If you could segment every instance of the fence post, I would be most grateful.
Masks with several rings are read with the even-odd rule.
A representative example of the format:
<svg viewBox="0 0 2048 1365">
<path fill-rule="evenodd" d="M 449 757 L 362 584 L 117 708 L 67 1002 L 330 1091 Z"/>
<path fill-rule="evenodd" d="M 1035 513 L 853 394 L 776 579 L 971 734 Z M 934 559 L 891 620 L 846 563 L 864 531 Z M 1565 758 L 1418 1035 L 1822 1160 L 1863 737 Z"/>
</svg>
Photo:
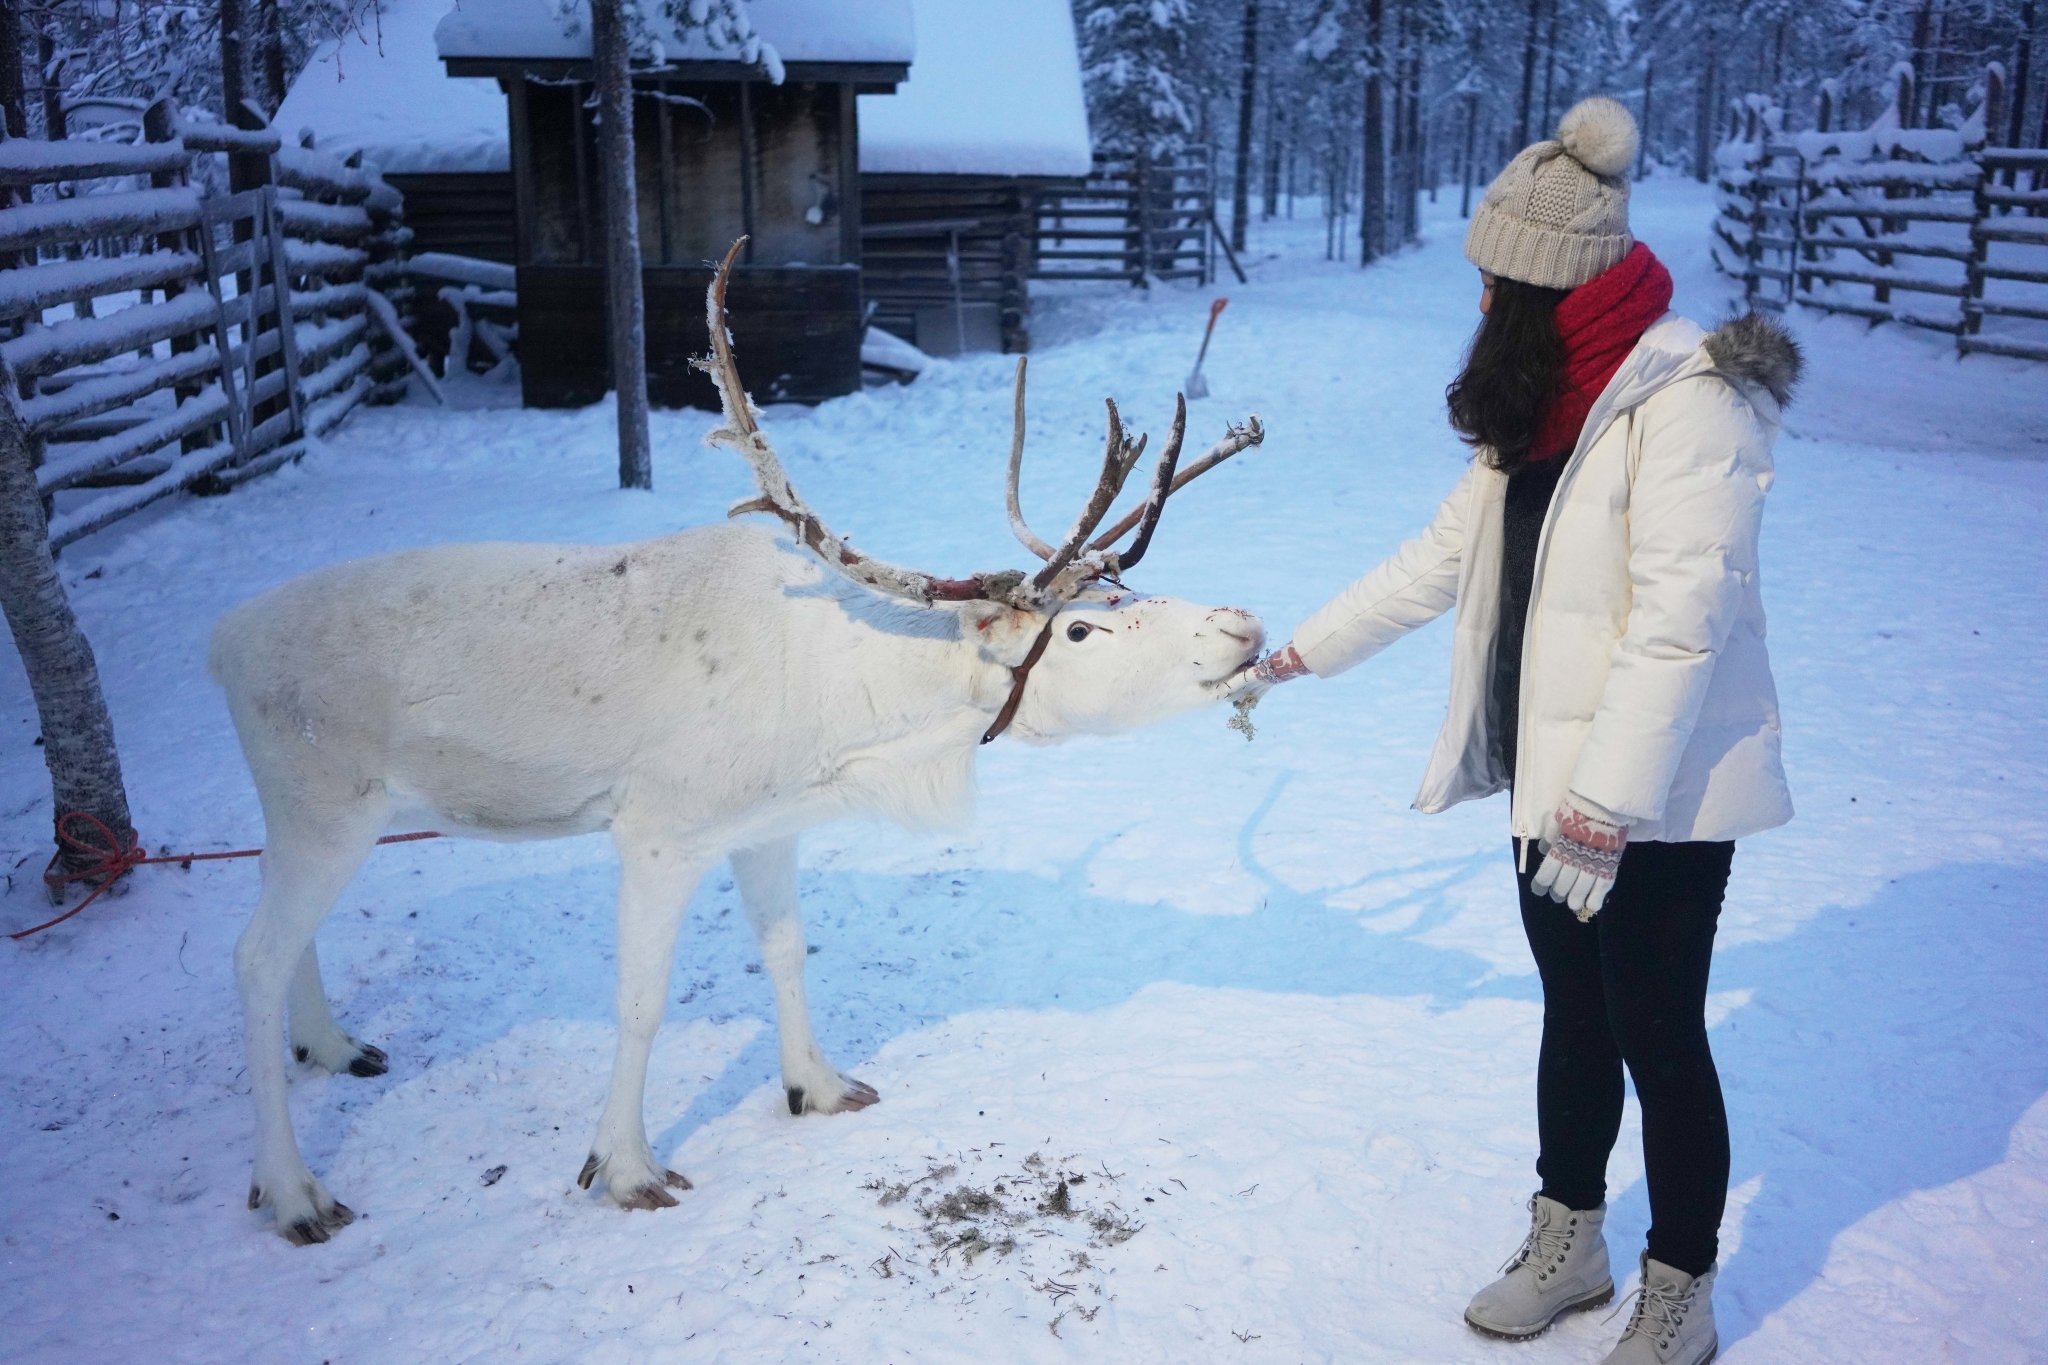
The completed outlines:
<svg viewBox="0 0 2048 1365">
<path fill-rule="evenodd" d="M 1991 213 L 1987 190 L 1987 181 L 1980 148 L 1977 159 L 1978 179 L 1973 195 L 1974 219 L 1970 226 L 1971 248 L 1969 258 L 1965 263 L 1966 278 L 1964 294 L 1959 301 L 1961 316 L 1956 341 L 1959 358 L 1968 352 L 1963 338 L 1978 334 L 1982 321 L 1982 310 L 1971 305 L 1982 301 L 1985 289 L 1984 265 L 1987 259 L 1989 243 L 1983 229 Z"/>
<path fill-rule="evenodd" d="M 1806 159 L 1803 153 L 1795 149 L 1794 158 L 1795 168 L 1791 199 L 1790 230 L 1791 246 L 1786 255 L 1787 277 L 1784 283 L 1786 307 L 1790 310 L 1804 279 L 1811 278 L 1801 276 L 1798 269 L 1801 260 L 1809 249 L 1805 240 L 1805 206 L 1807 197 Z"/>
<path fill-rule="evenodd" d="M 1135 286 L 1148 289 L 1152 265 L 1151 254 L 1153 246 L 1151 230 L 1151 163 L 1149 155 L 1142 150 L 1135 159 L 1134 197 L 1137 251 Z"/>
<path fill-rule="evenodd" d="M 1750 202 L 1749 233 L 1746 249 L 1745 305 L 1753 310 L 1760 287 L 1763 246 L 1762 239 L 1765 229 L 1764 201 L 1767 193 L 1764 178 L 1769 162 L 1766 145 L 1760 138 L 1755 144 L 1755 160 L 1746 163 L 1751 174 L 1746 193 Z M 1748 126 L 1750 130 L 1757 130 L 1756 112 L 1752 107 Z"/>
</svg>

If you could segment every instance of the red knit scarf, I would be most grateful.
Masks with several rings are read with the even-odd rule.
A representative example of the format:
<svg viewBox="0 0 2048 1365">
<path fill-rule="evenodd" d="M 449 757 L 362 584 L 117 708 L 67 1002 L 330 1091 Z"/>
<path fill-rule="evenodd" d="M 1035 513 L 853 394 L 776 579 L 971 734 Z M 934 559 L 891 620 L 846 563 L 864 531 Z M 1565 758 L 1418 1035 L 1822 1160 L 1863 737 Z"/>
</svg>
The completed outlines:
<svg viewBox="0 0 2048 1365">
<path fill-rule="evenodd" d="M 1672 276 L 1646 245 L 1638 242 L 1624 259 L 1589 282 L 1571 291 L 1557 306 L 1553 317 L 1567 353 L 1564 387 L 1546 408 L 1538 435 L 1530 450 L 1531 459 L 1545 459 L 1572 451 L 1591 408 L 1645 331 L 1666 312 L 1673 296 Z"/>
</svg>

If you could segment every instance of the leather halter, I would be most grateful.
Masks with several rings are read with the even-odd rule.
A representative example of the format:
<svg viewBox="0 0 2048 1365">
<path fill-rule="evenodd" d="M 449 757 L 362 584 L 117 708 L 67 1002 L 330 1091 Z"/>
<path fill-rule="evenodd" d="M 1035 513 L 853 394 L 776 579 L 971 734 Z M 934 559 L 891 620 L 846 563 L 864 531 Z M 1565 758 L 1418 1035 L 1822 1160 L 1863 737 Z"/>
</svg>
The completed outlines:
<svg viewBox="0 0 2048 1365">
<path fill-rule="evenodd" d="M 1047 621 L 1021 664 L 1012 668 L 1013 684 L 1008 698 L 992 724 L 984 734 L 980 742 L 985 745 L 1000 736 L 1011 724 L 1020 706 L 1029 674 L 1046 650 L 1057 616 L 1056 611 Z"/>
</svg>

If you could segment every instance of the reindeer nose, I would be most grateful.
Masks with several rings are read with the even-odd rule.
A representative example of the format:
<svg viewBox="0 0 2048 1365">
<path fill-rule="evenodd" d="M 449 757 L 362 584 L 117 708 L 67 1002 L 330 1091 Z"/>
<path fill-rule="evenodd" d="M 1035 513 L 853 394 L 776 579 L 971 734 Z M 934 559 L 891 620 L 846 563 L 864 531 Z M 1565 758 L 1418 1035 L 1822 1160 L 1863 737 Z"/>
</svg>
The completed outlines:
<svg viewBox="0 0 2048 1365">
<path fill-rule="evenodd" d="M 1250 648 L 1255 648 L 1263 644 L 1265 637 L 1262 620 L 1252 613 L 1238 608 L 1218 608 L 1211 612 L 1210 618 L 1217 623 L 1218 632 L 1227 638 L 1240 642 Z M 1227 623 L 1218 620 L 1218 618 L 1236 618 Z"/>
</svg>

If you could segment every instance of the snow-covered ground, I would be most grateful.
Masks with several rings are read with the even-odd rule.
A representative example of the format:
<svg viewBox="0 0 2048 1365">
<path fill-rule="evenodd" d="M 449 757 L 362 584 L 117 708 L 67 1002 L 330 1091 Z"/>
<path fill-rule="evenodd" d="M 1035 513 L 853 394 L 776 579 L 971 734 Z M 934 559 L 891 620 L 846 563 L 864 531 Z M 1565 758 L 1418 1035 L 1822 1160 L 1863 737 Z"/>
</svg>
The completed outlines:
<svg viewBox="0 0 2048 1365">
<path fill-rule="evenodd" d="M 1249 746 L 1214 711 L 1120 740 L 985 751 L 979 822 L 948 839 L 845 826 L 806 839 L 803 876 L 820 1038 L 885 1101 L 854 1116 L 791 1119 L 776 1087 L 770 992 L 723 871 L 706 881 L 685 930 L 647 1105 L 657 1153 L 697 1183 L 673 1211 L 624 1214 L 575 1189 L 610 1059 L 613 860 L 603 837 L 515 847 L 444 841 L 380 849 L 328 920 L 320 945 L 340 1018 L 393 1056 L 382 1079 L 299 1077 L 292 1104 L 310 1165 L 363 1217 L 326 1247 L 292 1249 L 242 1206 L 252 1149 L 229 950 L 257 890 L 253 863 L 142 869 L 130 893 L 0 954 L 1 1359 L 80 1361 L 1596 1361 L 1622 1326 L 1589 1313 L 1529 1346 L 1479 1339 L 1459 1312 L 1521 1236 L 1533 1173 L 1538 987 L 1513 908 L 1503 799 L 1428 818 L 1407 809 L 1444 702 L 1449 635 L 1441 622 L 1338 682 L 1295 684 L 1266 700 Z M 1798 820 L 1740 849 L 1713 978 L 1714 1043 L 1729 1093 L 1736 1156 L 1717 1305 L 1727 1361 L 2038 1361 L 2048 1356 L 2048 736 L 2038 706 L 2047 670 L 2048 371 L 1986 357 L 1959 364 L 1939 339 L 1796 318 L 1814 367 L 1782 440 L 1764 555 Z M 260 843 L 262 822 L 204 654 L 210 621 L 235 602 L 308 568 L 384 548 L 474 538 L 626 540 L 715 519 L 747 486 L 737 459 L 699 446 L 704 414 L 656 414 L 656 493 L 617 492 L 610 412 L 366 410 L 304 463 L 220 499 L 163 505 L 67 550 L 62 570 L 98 653 L 145 839 L 183 851 Z M 1476 314 L 1451 202 L 1431 209 L 1427 245 L 1368 271 L 1322 262 L 1319 219 L 1258 228 L 1253 284 L 1230 289 L 1191 443 L 1256 410 L 1271 437 L 1177 501 L 1144 568 L 1144 587 L 1261 610 L 1276 637 L 1422 523 L 1460 469 L 1439 398 Z M 767 423 L 809 500 L 879 553 L 950 573 L 1019 562 L 1000 515 L 1009 364 L 984 356 Z M 1101 397 L 1157 432 L 1186 373 L 1210 293 L 1075 286 L 1040 298 L 1026 504 L 1042 522 L 1067 516 L 1099 456 Z M 0 844 L 11 872 L 0 927 L 36 920 L 50 811 L 28 692 L 10 652 L 0 682 Z M 1688 182 L 1651 181 L 1638 195 L 1637 230 L 1674 268 L 1682 309 L 1711 321 L 1731 297 L 1704 262 L 1709 199 Z M 1632 1118 L 1612 1164 L 1616 1264 L 1632 1263 L 1648 1217 Z M 1065 1180 L 1069 1213 L 1039 1209 Z"/>
</svg>

